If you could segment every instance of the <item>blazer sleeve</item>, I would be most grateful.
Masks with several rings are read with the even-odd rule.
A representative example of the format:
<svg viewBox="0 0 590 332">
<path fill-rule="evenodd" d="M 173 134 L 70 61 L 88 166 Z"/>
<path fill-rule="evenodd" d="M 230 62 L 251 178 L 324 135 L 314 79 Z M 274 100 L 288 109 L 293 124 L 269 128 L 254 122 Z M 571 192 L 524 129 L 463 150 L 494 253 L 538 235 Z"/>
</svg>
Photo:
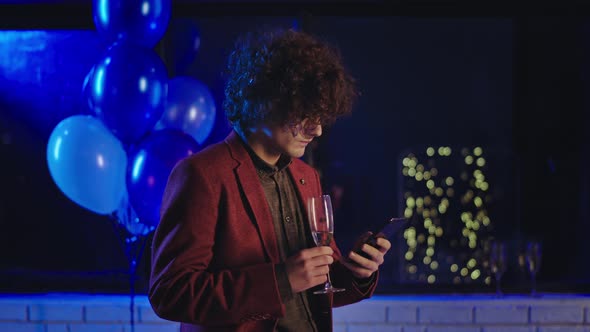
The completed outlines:
<svg viewBox="0 0 590 332">
<path fill-rule="evenodd" d="M 372 296 L 376 288 L 379 275 L 379 271 L 375 272 L 369 284 L 361 286 L 353 275 L 351 271 L 340 262 L 343 258 L 334 238 L 333 238 L 331 246 L 334 251 L 334 262 L 330 268 L 330 274 L 333 284 L 339 287 L 345 288 L 344 292 L 333 293 L 333 307 L 338 307 L 358 302 Z M 322 192 L 319 174 L 314 170 L 316 181 L 318 185 L 317 192 L 320 193 Z"/>
<path fill-rule="evenodd" d="M 152 250 L 152 267 L 150 276 L 149 299 L 156 314 L 162 318 L 174 321 L 211 326 L 227 326 L 257 320 L 273 319 L 285 315 L 277 284 L 273 263 L 264 263 L 232 269 L 210 270 L 209 266 L 212 259 L 216 225 L 220 213 L 218 209 L 221 196 L 220 185 L 212 185 L 211 176 L 185 159 L 175 166 L 170 176 L 163 196 L 160 222 L 154 234 Z"/>
</svg>

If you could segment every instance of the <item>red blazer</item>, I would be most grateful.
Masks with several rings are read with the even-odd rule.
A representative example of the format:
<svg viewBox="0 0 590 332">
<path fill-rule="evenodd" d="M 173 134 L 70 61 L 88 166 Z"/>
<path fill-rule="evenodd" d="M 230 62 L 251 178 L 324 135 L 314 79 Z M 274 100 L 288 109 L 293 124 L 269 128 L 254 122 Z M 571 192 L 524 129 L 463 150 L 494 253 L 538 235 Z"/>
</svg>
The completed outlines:
<svg viewBox="0 0 590 332">
<path fill-rule="evenodd" d="M 164 319 L 181 322 L 181 331 L 272 331 L 277 321 L 285 312 L 275 274 L 274 265 L 280 261 L 275 232 L 269 208 L 253 162 L 238 136 L 232 132 L 224 141 L 210 146 L 178 163 L 170 174 L 162 201 L 160 222 L 154 234 L 152 252 L 152 267 L 150 279 L 149 300 L 156 314 Z M 333 306 L 339 306 L 357 302 L 372 295 L 376 282 L 363 291 L 357 287 L 349 270 L 339 263 L 341 255 L 336 245 L 331 243 L 335 252 L 331 275 L 334 285 L 346 288 L 345 292 L 333 294 Z M 322 194 L 318 172 L 302 161 L 296 158 L 287 169 L 295 184 L 299 199 L 305 201 L 309 196 Z M 331 330 L 331 308 L 327 307 L 329 325 Z"/>
</svg>

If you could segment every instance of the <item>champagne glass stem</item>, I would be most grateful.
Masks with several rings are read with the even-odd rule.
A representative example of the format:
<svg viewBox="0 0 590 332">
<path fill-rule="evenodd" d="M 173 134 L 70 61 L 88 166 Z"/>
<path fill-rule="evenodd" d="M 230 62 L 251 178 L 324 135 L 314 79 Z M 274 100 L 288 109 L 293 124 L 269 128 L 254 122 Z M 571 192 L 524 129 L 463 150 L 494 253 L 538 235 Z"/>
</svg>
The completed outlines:
<svg viewBox="0 0 590 332">
<path fill-rule="evenodd" d="M 331 279 L 330 277 L 330 273 L 328 273 L 327 276 L 327 280 L 325 284 L 325 289 L 331 289 L 332 287 Z"/>
<path fill-rule="evenodd" d="M 536 274 L 533 272 L 531 275 L 531 294 L 532 296 L 536 296 Z"/>
</svg>

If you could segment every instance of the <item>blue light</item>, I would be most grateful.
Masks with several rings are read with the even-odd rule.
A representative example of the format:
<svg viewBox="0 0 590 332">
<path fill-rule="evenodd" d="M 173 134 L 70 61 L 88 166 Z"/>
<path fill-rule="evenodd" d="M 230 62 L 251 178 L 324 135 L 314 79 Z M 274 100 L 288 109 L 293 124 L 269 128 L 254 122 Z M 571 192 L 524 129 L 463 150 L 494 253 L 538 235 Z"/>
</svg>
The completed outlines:
<svg viewBox="0 0 590 332">
<path fill-rule="evenodd" d="M 98 15 L 100 23 L 105 26 L 107 25 L 109 20 L 108 7 L 108 0 L 97 0 L 99 1 L 98 8 Z"/>
<path fill-rule="evenodd" d="M 46 51 L 48 34 L 44 31 L 2 31 L 0 34 L 0 66 L 4 77 L 16 76 L 19 82 L 26 82 L 30 76 L 35 81 L 40 82 L 38 75 L 34 75 L 34 69 L 29 67 L 31 64 L 29 60 L 30 55 L 40 54 Z M 28 76 L 18 75 L 24 71 L 28 71 Z M 18 45 L 18 47 L 13 46 Z"/>
<path fill-rule="evenodd" d="M 132 182 L 136 182 L 139 178 L 143 168 L 145 161 L 146 153 L 143 149 L 141 152 L 139 152 L 136 158 L 133 163 L 132 174 Z"/>
<path fill-rule="evenodd" d="M 147 89 L 147 84 L 148 86 L 147 80 L 145 76 L 141 76 L 139 79 L 139 91 L 143 93 L 145 93 Z"/>
<path fill-rule="evenodd" d="M 59 160 L 59 154 L 62 141 L 62 137 L 61 136 L 57 138 L 53 153 L 54 157 L 54 158 L 56 161 Z"/>
<path fill-rule="evenodd" d="M 99 67 L 95 74 L 94 90 L 94 94 L 96 97 L 96 99 L 100 99 L 103 95 L 104 93 L 104 89 L 105 71 L 104 67 Z M 109 60 L 108 58 L 107 61 Z"/>
<path fill-rule="evenodd" d="M 163 91 L 162 90 L 166 88 L 166 86 L 162 86 L 159 82 L 153 81 L 155 82 L 152 82 L 151 95 L 151 104 L 155 106 L 158 105 L 161 99 Z"/>
<path fill-rule="evenodd" d="M 157 17 L 161 16 L 162 14 L 163 8 L 162 3 L 163 5 L 162 1 L 154 1 L 154 3 L 153 3 L 155 8 L 153 10 L 153 15 Z"/>
<path fill-rule="evenodd" d="M 150 13 L 150 5 L 148 1 L 144 1 L 142 4 L 141 9 L 141 14 L 144 16 L 148 16 Z"/>
<path fill-rule="evenodd" d="M 48 135 L 57 123 L 70 115 L 84 113 L 89 111 L 88 101 L 82 90 L 85 78 L 104 50 L 104 46 L 95 31 L 81 30 L 2 30 L 0 34 L 0 96 L 5 103 L 12 105 L 1 111 L 21 119 L 44 135 Z M 53 150 L 49 156 L 53 159 Z M 94 93 L 93 89 L 86 93 Z"/>
</svg>

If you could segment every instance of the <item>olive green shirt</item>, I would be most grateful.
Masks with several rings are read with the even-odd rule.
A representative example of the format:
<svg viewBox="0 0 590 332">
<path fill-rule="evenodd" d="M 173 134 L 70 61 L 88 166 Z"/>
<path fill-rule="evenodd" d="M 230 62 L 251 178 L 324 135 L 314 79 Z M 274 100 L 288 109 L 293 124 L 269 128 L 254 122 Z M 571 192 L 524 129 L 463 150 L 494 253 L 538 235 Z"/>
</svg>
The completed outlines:
<svg viewBox="0 0 590 332">
<path fill-rule="evenodd" d="M 279 287 L 279 291 L 286 310 L 285 316 L 279 319 L 276 330 L 280 332 L 295 331 L 299 332 L 308 331 L 318 331 L 314 318 L 315 313 L 309 308 L 313 307 L 318 308 L 321 295 L 314 295 L 311 290 L 293 294 L 286 271 L 284 261 L 301 250 L 315 245 L 311 236 L 311 232 L 301 204 L 298 198 L 293 181 L 287 169 L 291 162 L 291 157 L 282 155 L 275 166 L 268 164 L 259 157 L 255 153 L 247 144 L 243 142 L 252 159 L 265 194 L 273 220 L 280 257 L 282 263 L 275 265 L 275 271 Z M 360 289 L 367 288 L 374 282 L 374 275 L 366 279 L 353 279 Z"/>
<path fill-rule="evenodd" d="M 261 159 L 248 147 L 248 150 L 256 168 L 262 186 L 264 191 L 273 220 L 281 262 L 283 262 L 289 257 L 310 246 L 310 231 L 295 189 L 292 179 L 287 170 L 292 158 L 282 155 L 276 165 L 272 166 Z M 289 282 L 284 263 L 279 263 L 275 267 L 280 292 L 286 311 L 285 316 L 279 319 L 276 331 L 317 331 L 309 301 L 313 301 L 313 293 L 311 299 L 309 292 L 293 293 Z"/>
</svg>

